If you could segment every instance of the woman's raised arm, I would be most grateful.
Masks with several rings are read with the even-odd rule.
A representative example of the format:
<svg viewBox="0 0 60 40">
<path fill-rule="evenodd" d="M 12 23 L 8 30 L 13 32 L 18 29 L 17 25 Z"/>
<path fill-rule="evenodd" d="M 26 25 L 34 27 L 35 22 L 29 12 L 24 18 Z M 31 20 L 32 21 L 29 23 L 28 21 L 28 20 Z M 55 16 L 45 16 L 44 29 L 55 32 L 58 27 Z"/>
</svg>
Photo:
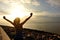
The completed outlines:
<svg viewBox="0 0 60 40">
<path fill-rule="evenodd" d="M 32 17 L 33 13 L 30 13 L 30 16 L 21 23 L 24 24 L 28 21 L 26 20 L 28 20 Z"/>
<path fill-rule="evenodd" d="M 5 18 L 7 17 L 3 16 L 3 20 L 4 19 L 12 24 L 14 23 L 9 20 Z"/>
</svg>

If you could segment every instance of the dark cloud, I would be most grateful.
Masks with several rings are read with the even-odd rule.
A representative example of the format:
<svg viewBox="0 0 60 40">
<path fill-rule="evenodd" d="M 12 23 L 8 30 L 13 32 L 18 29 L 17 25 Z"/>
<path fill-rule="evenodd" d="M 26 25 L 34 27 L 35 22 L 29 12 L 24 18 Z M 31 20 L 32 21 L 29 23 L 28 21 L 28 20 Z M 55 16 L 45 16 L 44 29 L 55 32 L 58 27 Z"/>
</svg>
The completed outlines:
<svg viewBox="0 0 60 40">
<path fill-rule="evenodd" d="M 52 6 L 60 7 L 60 0 L 46 0 L 50 5 L 51 3 L 51 7 Z"/>
</svg>

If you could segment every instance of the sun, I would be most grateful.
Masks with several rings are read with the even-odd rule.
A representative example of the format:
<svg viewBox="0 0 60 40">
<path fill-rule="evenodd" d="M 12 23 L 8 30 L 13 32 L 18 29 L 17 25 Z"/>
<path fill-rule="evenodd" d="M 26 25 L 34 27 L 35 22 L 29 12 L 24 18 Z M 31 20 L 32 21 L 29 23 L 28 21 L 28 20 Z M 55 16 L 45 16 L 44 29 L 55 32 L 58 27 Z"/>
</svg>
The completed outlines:
<svg viewBox="0 0 60 40">
<path fill-rule="evenodd" d="M 10 13 L 9 17 L 16 18 L 17 17 L 24 18 L 24 17 L 29 15 L 30 11 L 29 13 L 28 11 L 23 5 L 19 5 L 15 3 L 14 5 L 13 3 L 11 9 L 9 13 Z"/>
</svg>

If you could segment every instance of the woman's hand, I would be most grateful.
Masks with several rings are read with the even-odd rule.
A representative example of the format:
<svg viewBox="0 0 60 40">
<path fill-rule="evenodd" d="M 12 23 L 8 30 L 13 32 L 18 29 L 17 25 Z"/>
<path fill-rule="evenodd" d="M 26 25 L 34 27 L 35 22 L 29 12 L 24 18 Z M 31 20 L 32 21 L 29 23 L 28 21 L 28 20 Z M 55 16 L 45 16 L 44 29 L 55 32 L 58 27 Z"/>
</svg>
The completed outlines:
<svg viewBox="0 0 60 40">
<path fill-rule="evenodd" d="M 4 19 L 7 19 L 5 18 L 7 17 L 3 16 Z"/>
<path fill-rule="evenodd" d="M 34 13 L 30 13 L 30 16 L 34 15 L 32 14 Z"/>
</svg>

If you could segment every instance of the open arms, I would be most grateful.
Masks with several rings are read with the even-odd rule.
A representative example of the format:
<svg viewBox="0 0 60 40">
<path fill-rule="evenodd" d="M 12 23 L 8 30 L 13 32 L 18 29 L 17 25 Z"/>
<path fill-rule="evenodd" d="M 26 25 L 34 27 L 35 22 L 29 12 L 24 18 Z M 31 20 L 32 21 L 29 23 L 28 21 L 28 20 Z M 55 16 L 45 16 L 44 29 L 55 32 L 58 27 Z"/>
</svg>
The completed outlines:
<svg viewBox="0 0 60 40">
<path fill-rule="evenodd" d="M 30 16 L 22 22 L 22 24 L 27 23 L 25 22 L 31 18 L 33 14 L 31 13 L 30 12 Z"/>
<path fill-rule="evenodd" d="M 31 13 L 30 12 L 30 16 L 21 23 L 22 24 L 27 23 L 25 22 L 31 18 L 33 14 Z M 13 22 L 9 21 L 11 20 L 9 20 L 5 18 L 7 17 L 3 16 L 4 19 L 14 25 Z"/>
<path fill-rule="evenodd" d="M 12 24 L 14 24 L 9 20 L 5 18 L 7 17 L 3 16 L 4 19 Z"/>
</svg>

